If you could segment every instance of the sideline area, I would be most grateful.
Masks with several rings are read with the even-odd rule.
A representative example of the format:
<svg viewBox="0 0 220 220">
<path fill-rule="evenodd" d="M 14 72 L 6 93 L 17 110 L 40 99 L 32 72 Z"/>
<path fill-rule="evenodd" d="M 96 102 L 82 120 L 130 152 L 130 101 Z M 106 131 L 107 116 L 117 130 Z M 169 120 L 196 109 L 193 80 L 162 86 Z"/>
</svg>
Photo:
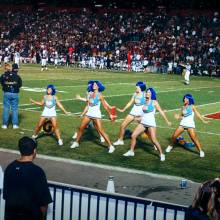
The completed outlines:
<svg viewBox="0 0 220 220">
<path fill-rule="evenodd" d="M 110 166 L 101 165 L 62 158 L 43 156 L 45 155 L 38 155 L 34 162 L 40 166 L 45 170 L 48 180 L 70 184 L 79 185 L 85 187 L 93 188 L 102 190 L 106 190 L 107 182 L 109 176 L 114 176 L 114 183 L 116 192 L 129 195 L 161 201 L 169 203 L 174 203 L 187 206 L 191 204 L 194 195 L 199 185 L 200 184 L 187 180 L 187 189 L 180 189 L 180 182 L 182 178 L 178 177 L 159 175 L 141 171 Z M 3 169 L 12 161 L 18 157 L 18 151 L 4 149 L 0 147 L 0 157 L 1 165 Z"/>
</svg>

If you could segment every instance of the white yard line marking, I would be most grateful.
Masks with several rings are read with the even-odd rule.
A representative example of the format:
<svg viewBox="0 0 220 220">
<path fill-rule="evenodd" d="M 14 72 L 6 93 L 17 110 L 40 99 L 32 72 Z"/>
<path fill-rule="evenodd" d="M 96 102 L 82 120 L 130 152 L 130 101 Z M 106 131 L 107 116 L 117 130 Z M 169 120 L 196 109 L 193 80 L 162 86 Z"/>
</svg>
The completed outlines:
<svg viewBox="0 0 220 220">
<path fill-rule="evenodd" d="M 130 85 L 135 86 L 136 83 L 132 82 L 130 83 L 103 83 L 106 85 L 116 86 L 121 85 Z M 86 87 L 86 85 L 84 84 L 82 85 L 77 85 L 61 86 L 55 86 L 58 88 L 65 88 L 72 87 L 70 88 L 79 87 Z M 162 84 L 160 83 L 165 84 L 163 83 L 177 82 L 174 80 L 170 81 L 166 81 L 155 82 L 153 81 L 149 83 L 153 84 Z"/>
<path fill-rule="evenodd" d="M 196 133 L 207 134 L 211 135 L 215 135 L 220 136 L 220 134 L 219 133 L 207 132 L 200 131 L 196 130 Z M 169 129 L 174 130 L 177 128 L 175 127 L 161 126 L 156 126 L 159 128 L 164 129 Z"/>
<path fill-rule="evenodd" d="M 27 103 L 26 103 L 24 104 L 20 104 L 19 107 L 24 106 L 29 106 L 33 104 L 29 103 L 31 104 Z M 2 101 L 1 103 L 0 101 L 0 105 L 3 105 Z"/>
<path fill-rule="evenodd" d="M 220 136 L 220 134 L 212 132 L 207 132 L 199 131 L 197 130 L 196 132 L 203 134 L 215 135 Z M 220 102 L 216 102 L 212 103 L 199 105 L 196 107 L 203 107 L 208 105 L 219 104 Z M 170 129 L 174 130 L 175 129 L 174 127 L 158 126 L 156 127 L 164 129 Z M 75 116 L 79 117 L 79 114 L 82 112 L 78 112 L 76 113 L 72 113 L 69 115 L 67 116 Z M 40 111 L 29 109 L 22 109 L 20 110 L 34 112 L 38 112 Z M 176 109 L 173 109 L 166 111 L 169 112 L 180 110 L 180 108 Z M 118 123 L 122 121 L 124 119 L 119 119 L 115 121 L 117 122 L 115 123 Z M 101 119 L 104 121 L 111 121 L 108 119 L 103 119 L 105 118 Z M 59 113 L 59 115 L 66 116 L 68 115 L 62 114 L 64 113 Z"/>
<path fill-rule="evenodd" d="M 171 92 L 180 91 L 191 90 L 195 91 L 197 89 L 190 88 L 192 89 L 187 88 L 184 88 L 180 89 L 173 89 L 169 90 L 159 91 L 156 93 L 164 93 Z M 104 96 L 104 97 L 109 98 L 113 97 L 128 96 L 134 94 L 132 93 L 127 93 L 125 94 L 109 95 Z M 59 101 L 72 101 L 77 100 L 76 98 L 73 98 L 69 99 L 62 99 Z M 220 88 L 220 86 L 215 86 L 217 87 L 202 87 L 199 89 L 214 88 Z M 28 106 L 33 104 L 29 103 L 31 104 L 26 103 L 25 104 L 21 104 L 18 106 Z M 1 106 L 4 103 L 0 103 Z"/>
<path fill-rule="evenodd" d="M 26 91 L 34 92 L 39 93 L 45 92 L 45 88 L 33 87 L 22 87 L 21 90 Z M 69 92 L 59 90 L 56 92 L 63 93 L 67 93 Z"/>
<path fill-rule="evenodd" d="M 25 87 L 25 86 L 21 88 L 22 90 L 27 91 L 40 92 L 44 92 L 45 90 L 45 88 L 41 87 Z M 84 87 L 88 86 L 85 84 L 81 84 L 83 85 L 72 85 L 60 86 L 56 86 L 56 88 L 73 88 Z M 131 82 L 133 83 L 105 83 L 105 85 L 115 86 L 126 85 L 130 85 L 135 86 L 135 83 Z M 153 83 L 158 84 L 162 83 L 163 85 L 164 83 L 177 82 L 173 80 L 174 81 L 170 81 L 154 82 L 150 82 Z M 62 93 L 66 92 L 64 91 L 58 91 Z"/>
<path fill-rule="evenodd" d="M 181 89 L 173 89 L 171 90 L 167 89 L 169 90 L 160 91 L 156 92 L 159 94 L 160 93 L 165 93 L 179 91 L 191 90 L 195 90 L 196 89 L 183 88 Z M 133 93 L 127 93 L 125 94 L 109 95 L 103 96 L 106 98 L 116 97 L 133 95 Z M 69 99 L 62 99 L 59 101 L 73 101 L 77 100 L 76 98 L 73 98 Z M 210 88 L 210 87 L 201 87 L 201 89 L 203 89 Z M 220 86 L 215 86 L 217 87 L 211 87 L 213 88 L 220 88 Z M 23 106 L 28 104 L 22 104 L 19 106 Z"/>
<path fill-rule="evenodd" d="M 193 90 L 193 91 L 196 90 L 192 88 L 192 89 L 187 88 L 183 88 L 181 89 L 174 89 L 168 90 L 170 89 L 156 92 L 159 94 L 160 93 L 165 93 L 178 91 Z M 125 94 L 111 95 L 106 95 L 106 96 L 104 95 L 105 98 L 117 97 L 124 96 L 132 95 L 134 93 L 129 93 Z M 64 99 L 60 101 L 73 101 L 78 99 L 74 98 L 72 99 Z M 220 86 L 215 86 L 217 87 L 202 87 L 199 89 L 214 88 L 220 88 Z"/>
<path fill-rule="evenodd" d="M 195 106 L 197 107 L 202 107 L 212 105 L 219 104 L 220 102 L 212 102 L 214 103 L 209 103 L 198 105 Z M 167 110 L 164 112 L 171 112 L 181 110 L 181 108 L 178 108 L 174 109 Z M 156 112 L 156 114 L 159 114 L 159 112 Z M 211 112 L 210 114 L 212 114 Z"/>
<path fill-rule="evenodd" d="M 30 108 L 25 108 L 25 110 L 31 110 L 38 109 L 42 109 L 42 107 L 32 107 Z"/>
</svg>

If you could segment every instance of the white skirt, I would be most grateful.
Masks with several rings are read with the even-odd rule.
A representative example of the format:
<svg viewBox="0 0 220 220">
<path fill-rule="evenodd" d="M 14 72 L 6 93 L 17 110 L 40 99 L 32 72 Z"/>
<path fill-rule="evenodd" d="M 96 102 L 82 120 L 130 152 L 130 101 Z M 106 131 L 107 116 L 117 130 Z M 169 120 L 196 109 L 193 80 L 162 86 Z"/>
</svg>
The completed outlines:
<svg viewBox="0 0 220 220">
<path fill-rule="evenodd" d="M 100 109 L 100 105 L 96 105 L 94 106 L 89 106 L 88 110 L 86 114 L 87 117 L 92 118 L 96 118 L 101 119 L 102 117 Z"/>
<path fill-rule="evenodd" d="M 155 113 L 153 112 L 149 112 L 151 113 L 144 113 L 143 117 L 142 115 L 141 121 L 140 123 L 146 127 L 156 127 Z"/>
<path fill-rule="evenodd" d="M 56 117 L 57 116 L 55 106 L 51 108 L 49 108 L 45 106 L 43 111 L 41 115 L 43 117 L 49 118 L 54 117 Z"/>
<path fill-rule="evenodd" d="M 133 106 L 129 114 L 135 117 L 139 117 L 143 115 L 143 109 L 142 111 L 143 105 L 133 105 Z"/>
<path fill-rule="evenodd" d="M 187 117 L 185 117 L 181 120 L 180 125 L 181 126 L 185 128 L 195 128 L 195 122 L 193 118 L 189 116 Z"/>
</svg>

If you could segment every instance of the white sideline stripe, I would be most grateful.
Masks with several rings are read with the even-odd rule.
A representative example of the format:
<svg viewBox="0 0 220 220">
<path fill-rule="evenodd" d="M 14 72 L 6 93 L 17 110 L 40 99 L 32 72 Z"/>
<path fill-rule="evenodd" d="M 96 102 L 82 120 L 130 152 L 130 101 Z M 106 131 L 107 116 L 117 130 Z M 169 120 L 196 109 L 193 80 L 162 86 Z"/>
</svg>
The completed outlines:
<svg viewBox="0 0 220 220">
<path fill-rule="evenodd" d="M 219 104 L 220 102 L 212 102 L 214 103 L 209 103 L 198 105 L 195 106 L 197 107 L 202 107 L 212 105 Z M 175 108 L 177 109 L 166 110 L 165 113 L 167 112 L 171 112 L 179 110 L 181 110 L 181 108 Z M 156 114 L 159 114 L 159 112 L 156 112 Z M 211 112 L 210 114 L 212 114 Z M 218 110 L 218 112 L 219 112 L 219 111 Z M 205 115 L 204 114 L 204 116 L 205 116 Z"/>
<path fill-rule="evenodd" d="M 24 128 L 21 128 L 21 130 L 26 131 L 34 132 L 34 128 L 33 130 Z"/>
<path fill-rule="evenodd" d="M 104 85 L 110 85 L 114 86 L 121 85 L 131 85 L 135 86 L 135 83 L 133 82 L 129 83 L 104 83 Z M 63 88 L 74 87 L 72 88 L 77 87 L 85 87 L 86 85 L 84 84 L 82 85 L 74 85 L 70 86 L 72 85 L 66 86 L 56 86 L 56 88 L 61 88 L 59 87 Z M 171 80 L 169 81 L 165 81 L 155 82 L 153 81 L 149 83 L 153 84 L 155 83 L 159 84 L 161 83 L 163 84 L 165 83 L 176 82 L 175 80 Z"/>
<path fill-rule="evenodd" d="M 34 109 L 36 108 L 27 108 L 23 109 L 18 109 L 21 111 L 27 111 L 40 113 L 41 112 Z M 62 113 L 57 114 L 59 115 L 66 116 L 71 116 L 76 115 L 76 116 L 82 113 L 83 112 L 77 112 L 75 113 L 71 113 L 67 115 Z M 58 110 L 55 111 L 62 111 L 58 109 Z M 104 116 L 103 114 L 102 116 Z"/>
<path fill-rule="evenodd" d="M 198 107 L 202 107 L 212 105 L 219 104 L 220 102 L 214 102 L 212 103 L 205 103 L 207 104 L 195 105 Z M 30 108 L 20 109 L 21 110 L 28 111 L 33 110 L 38 108 L 42 108 L 40 107 L 32 107 L 34 108 Z M 181 110 L 181 108 L 177 108 L 175 109 L 167 110 L 164 112 L 171 112 L 179 110 Z M 32 104 L 21 104 L 23 105 L 18 105 L 21 106 L 27 106 Z M 78 112 L 76 113 L 71 113 L 70 115 L 74 114 L 78 114 L 82 112 Z M 65 114 L 61 114 L 59 115 L 63 115 L 67 116 Z M 122 120 L 124 119 L 120 119 L 116 121 L 116 122 L 120 120 Z M 40 112 L 38 111 L 33 111 L 36 112 Z M 158 114 L 159 114 L 159 112 L 155 113 Z M 211 113 L 209 114 L 213 114 L 215 113 Z M 219 111 L 215 112 L 216 113 Z M 2 104 L 1 102 L 0 104 Z M 105 120 L 104 118 L 103 120 Z"/>
<path fill-rule="evenodd" d="M 208 132 L 198 131 L 198 130 L 195 132 L 203 134 L 215 135 L 220 136 L 220 134 L 218 133 Z M 80 117 L 79 114 L 79 112 L 75 113 L 71 113 L 70 115 L 66 115 L 61 113 L 58 115 L 67 116 L 75 116 Z M 170 129 L 174 130 L 176 127 L 160 126 L 156 126 L 159 128 L 166 129 Z M 20 110 L 35 112 L 39 112 L 39 111 L 28 109 L 22 109 Z M 114 122 L 117 123 L 118 123 L 122 121 L 124 119 L 119 119 Z M 173 110 L 169 110 L 166 112 L 170 112 L 178 110 L 180 109 L 171 109 Z M 202 107 L 207 105 L 209 104 L 205 104 L 201 105 L 197 105 L 200 107 Z M 111 121 L 108 119 L 101 119 L 104 121 Z M 220 102 L 215 102 L 217 103 L 209 103 L 211 104 L 215 104 L 220 103 Z"/>
<path fill-rule="evenodd" d="M 183 88 L 181 89 L 177 89 L 169 90 L 159 91 L 156 93 L 162 93 L 173 92 L 178 91 L 193 90 L 197 90 L 192 88 L 191 89 L 187 88 Z M 113 95 L 103 96 L 107 98 L 115 97 L 126 96 L 134 94 L 132 93 L 126 93 L 128 94 L 123 94 Z M 78 99 L 75 98 L 71 98 L 73 99 L 62 99 L 59 101 L 73 101 Z M 200 89 L 213 88 L 220 88 L 220 86 L 215 86 L 217 87 L 200 87 Z M 18 106 L 27 106 L 32 104 L 30 103 L 31 104 L 26 103 L 27 104 L 21 104 Z M 0 103 L 1 105 L 4 103 Z"/>
<path fill-rule="evenodd" d="M 50 160 L 58 162 L 62 162 L 71 164 L 75 164 L 85 166 L 99 168 L 112 171 L 126 172 L 128 173 L 144 175 L 162 179 L 174 180 L 179 181 L 184 178 L 181 177 L 168 175 L 158 174 L 153 173 L 139 170 L 134 169 L 130 169 L 116 166 L 104 165 L 95 163 L 80 161 L 72 159 L 62 158 L 60 157 L 48 156 L 40 154 L 37 154 L 37 158 L 46 160 Z M 19 152 L 15 150 L 12 150 L 1 148 L 0 149 L 1 152 L 17 154 L 19 155 L 20 154 Z M 190 180 L 189 180 L 190 182 L 195 183 L 197 183 Z"/>
<path fill-rule="evenodd" d="M 41 109 L 43 107 L 30 107 L 32 108 L 27 108 L 24 110 L 32 110 L 37 109 Z"/>
<path fill-rule="evenodd" d="M 178 91 L 182 91 L 189 90 L 189 89 L 190 88 L 183 88 L 181 89 L 177 89 L 169 90 L 159 91 L 156 93 L 165 93 Z M 116 97 L 125 96 L 132 95 L 135 93 L 129 93 L 125 94 L 111 95 L 103 96 L 106 98 Z M 78 99 L 75 98 L 71 98 L 73 99 L 62 99 L 59 101 L 74 101 Z M 220 86 L 215 86 L 217 87 L 202 87 L 199 89 L 214 88 L 220 88 Z M 19 105 L 21 106 L 26 105 L 28 104 L 22 104 L 24 105 Z M 195 89 L 190 89 L 191 90 L 197 90 Z"/>
<path fill-rule="evenodd" d="M 130 85 L 135 86 L 135 84 L 133 83 L 108 83 L 110 84 L 106 83 L 104 84 L 106 85 L 110 85 L 114 86 L 123 85 Z M 70 88 L 79 87 L 86 87 L 85 84 L 83 85 L 67 86 L 56 86 L 56 88 L 67 88 L 72 87 Z M 202 87 L 194 89 L 190 89 L 191 90 L 200 91 L 200 89 L 209 88 L 219 88 L 220 86 L 216 86 L 212 87 Z M 169 82 L 177 82 L 175 81 L 167 81 L 163 82 L 151 82 L 151 84 L 157 83 L 157 84 Z M 173 89 L 175 90 L 175 88 L 170 88 Z M 213 91 L 208 91 L 211 92 L 215 92 Z M 156 88 L 158 87 L 153 87 Z M 190 88 L 186 88 L 188 89 Z M 173 91 L 172 89 L 171 91 Z M 177 90 L 178 92 L 178 89 Z"/>
<path fill-rule="evenodd" d="M 220 136 L 220 134 L 219 133 L 207 132 L 200 131 L 196 130 L 196 133 L 207 134 L 213 135 Z M 175 127 L 161 126 L 157 126 L 158 128 L 165 129 L 170 129 L 174 130 L 177 128 Z"/>
</svg>

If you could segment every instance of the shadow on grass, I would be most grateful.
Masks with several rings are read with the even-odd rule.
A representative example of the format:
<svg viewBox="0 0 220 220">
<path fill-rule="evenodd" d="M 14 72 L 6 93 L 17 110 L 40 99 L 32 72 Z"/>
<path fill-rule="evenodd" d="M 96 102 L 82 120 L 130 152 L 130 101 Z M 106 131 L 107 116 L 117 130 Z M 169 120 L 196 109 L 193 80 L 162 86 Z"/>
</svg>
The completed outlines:
<svg viewBox="0 0 220 220">
<path fill-rule="evenodd" d="M 137 139 L 136 147 L 137 146 L 139 148 L 143 149 L 143 151 L 145 151 L 147 153 L 155 156 L 158 157 L 159 151 L 154 150 L 154 146 L 153 145 L 150 141 L 146 142 L 141 141 L 143 140 Z"/>
</svg>

